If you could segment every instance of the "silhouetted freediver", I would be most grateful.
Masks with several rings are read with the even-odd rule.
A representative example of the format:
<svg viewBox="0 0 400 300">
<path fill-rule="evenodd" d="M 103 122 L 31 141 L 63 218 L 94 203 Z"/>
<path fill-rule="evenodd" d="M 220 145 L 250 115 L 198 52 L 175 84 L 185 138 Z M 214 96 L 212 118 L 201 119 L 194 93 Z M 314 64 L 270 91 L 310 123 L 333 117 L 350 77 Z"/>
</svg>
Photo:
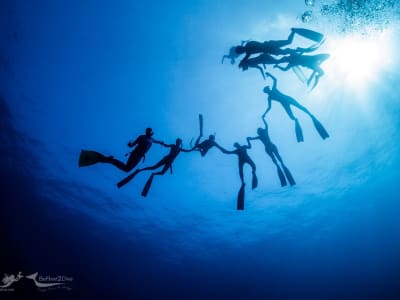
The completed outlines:
<svg viewBox="0 0 400 300">
<path fill-rule="evenodd" d="M 161 144 L 163 143 L 152 138 L 153 134 L 154 134 L 151 128 L 146 128 L 145 134 L 137 137 L 135 141 L 128 142 L 128 148 L 136 147 L 130 153 L 126 164 L 116 159 L 112 156 L 106 156 L 96 151 L 88 150 L 81 150 L 79 162 L 79 167 L 88 166 L 99 162 L 104 163 L 108 163 L 112 164 L 121 170 L 127 172 L 131 171 L 139 163 L 141 159 L 145 160 L 145 155 L 150 148 L 153 143 Z"/>
<path fill-rule="evenodd" d="M 265 128 L 261 128 L 261 127 L 257 129 L 257 137 L 248 137 L 247 139 L 248 141 L 255 140 L 259 140 L 263 143 L 265 147 L 265 151 L 270 157 L 275 165 L 276 165 L 277 169 L 278 176 L 280 180 L 281 186 L 287 186 L 286 177 L 292 187 L 296 184 L 288 168 L 284 164 L 282 159 L 275 144 L 273 144 L 269 136 L 268 129 L 268 125 L 265 119 L 265 113 L 262 118 Z M 280 167 L 277 160 L 281 163 L 282 169 Z M 283 173 L 282 171 L 283 168 Z"/>
<path fill-rule="evenodd" d="M 126 184 L 131 180 L 139 173 L 143 171 L 150 170 L 154 170 L 163 167 L 161 171 L 159 172 L 152 173 L 145 185 L 142 191 L 142 197 L 146 197 L 152 183 L 153 177 L 157 175 L 164 175 L 169 168 L 172 175 L 172 164 L 180 152 L 190 152 L 194 150 L 190 149 L 187 150 L 182 148 L 182 140 L 178 137 L 175 144 L 167 144 L 161 143 L 161 145 L 165 147 L 170 148 L 170 152 L 164 157 L 156 164 L 152 166 L 140 169 L 136 169 L 133 173 L 129 175 L 117 184 L 118 188 L 119 188 Z"/>
<path fill-rule="evenodd" d="M 291 54 L 283 57 L 279 59 L 278 63 L 273 67 L 278 68 L 283 71 L 286 71 L 294 67 L 299 66 L 305 67 L 310 69 L 313 71 L 311 75 L 307 81 L 307 85 L 309 86 L 314 77 L 315 79 L 312 89 L 314 89 L 319 82 L 319 78 L 323 76 L 324 72 L 320 66 L 320 65 L 331 56 L 328 54 L 304 55 L 296 53 Z M 287 67 L 282 67 L 278 65 L 282 63 L 287 63 Z"/>
<path fill-rule="evenodd" d="M 258 184 L 258 180 L 256 174 L 256 166 L 252 159 L 248 156 L 247 149 L 251 148 L 251 143 L 247 139 L 248 145 L 241 145 L 236 142 L 234 144 L 235 150 L 230 151 L 225 149 L 216 143 L 216 145 L 223 153 L 228 154 L 235 154 L 238 156 L 238 160 L 239 174 L 241 181 L 241 187 L 239 191 L 237 205 L 237 210 L 244 210 L 244 186 L 245 186 L 243 170 L 245 163 L 249 164 L 252 169 L 252 189 L 256 188 Z"/>
<path fill-rule="evenodd" d="M 241 67 L 243 72 L 244 71 L 248 69 L 249 67 L 258 69 L 265 80 L 265 74 L 264 76 L 265 69 L 267 64 L 271 64 L 276 65 L 280 61 L 271 55 L 266 53 L 263 53 L 258 56 L 250 58 L 246 60 L 241 62 L 240 69 Z M 262 64 L 263 68 L 260 66 Z"/>
<path fill-rule="evenodd" d="M 282 59 L 278 59 L 267 53 L 263 53 L 255 57 L 252 57 L 242 61 L 239 66 L 242 70 L 243 71 L 247 70 L 249 67 L 258 69 L 261 73 L 264 79 L 265 79 L 264 71 L 265 71 L 267 63 L 269 65 L 275 65 L 274 68 L 277 64 L 281 63 Z M 299 53 L 299 55 L 302 53 L 314 51 L 318 47 L 316 46 L 312 46 L 308 48 L 285 49 L 282 49 L 287 51 L 290 50 L 292 54 L 293 53 Z M 260 65 L 264 66 L 263 67 L 262 69 Z"/>
<path fill-rule="evenodd" d="M 268 86 L 264 87 L 263 91 L 268 95 L 268 106 L 264 114 L 264 117 L 268 113 L 271 108 L 272 100 L 279 102 L 283 107 L 288 115 L 295 123 L 295 130 L 298 143 L 299 142 L 304 142 L 302 130 L 297 118 L 294 115 L 292 111 L 290 106 L 292 105 L 296 107 L 304 112 L 310 116 L 313 122 L 314 126 L 323 140 L 329 137 L 329 135 L 325 129 L 322 125 L 305 107 L 300 104 L 293 98 L 280 92 L 277 88 L 277 79 L 270 73 L 266 72 L 266 75 L 270 77 L 273 81 L 272 89 Z"/>
<path fill-rule="evenodd" d="M 205 156 L 208 151 L 214 146 L 216 146 L 215 137 L 215 135 L 209 135 L 209 138 L 205 140 L 200 143 L 200 140 L 203 136 L 203 118 L 202 114 L 199 114 L 199 124 L 200 130 L 199 137 L 196 139 L 195 144 L 192 149 L 200 152 L 201 156 Z"/>
<path fill-rule="evenodd" d="M 239 64 L 239 67 L 242 67 L 243 63 L 253 54 L 264 53 L 275 55 L 284 55 L 292 53 L 301 53 L 313 51 L 318 47 L 316 47 L 291 49 L 287 48 L 282 49 L 282 47 L 286 46 L 292 43 L 295 33 L 300 35 L 306 38 L 317 42 L 321 44 L 324 38 L 322 34 L 308 29 L 300 28 L 291 28 L 291 32 L 286 40 L 272 40 L 261 42 L 256 41 L 252 41 L 242 42 L 242 45 L 230 48 L 230 51 L 228 55 L 224 55 L 222 59 L 222 64 L 225 58 L 229 58 L 231 60 L 231 64 L 234 64 L 236 58 L 242 54 L 246 54 Z"/>
</svg>

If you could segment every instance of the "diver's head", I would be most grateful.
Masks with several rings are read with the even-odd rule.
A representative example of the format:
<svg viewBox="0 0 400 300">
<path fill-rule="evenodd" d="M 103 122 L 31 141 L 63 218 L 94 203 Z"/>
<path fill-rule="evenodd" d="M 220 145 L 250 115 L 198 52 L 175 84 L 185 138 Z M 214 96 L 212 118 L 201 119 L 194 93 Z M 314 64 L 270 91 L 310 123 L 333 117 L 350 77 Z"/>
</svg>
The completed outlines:
<svg viewBox="0 0 400 300">
<path fill-rule="evenodd" d="M 235 49 L 236 54 L 241 55 L 239 54 L 243 54 L 245 51 L 245 47 L 243 46 L 237 46 L 233 49 Z"/>
<path fill-rule="evenodd" d="M 214 141 L 215 141 L 215 135 L 211 135 L 213 134 L 209 135 L 209 140 Z"/>
<path fill-rule="evenodd" d="M 151 136 L 155 133 L 151 130 L 153 129 L 149 127 L 147 128 L 146 129 L 146 136 Z"/>
<path fill-rule="evenodd" d="M 240 146 L 241 145 L 237 142 L 235 142 L 234 145 L 235 148 L 239 148 Z"/>
<path fill-rule="evenodd" d="M 180 146 L 182 143 L 182 139 L 178 138 L 176 140 L 176 146 Z"/>
<path fill-rule="evenodd" d="M 271 90 L 269 86 L 265 86 L 263 90 L 263 92 L 268 94 L 272 91 Z"/>
<path fill-rule="evenodd" d="M 257 134 L 261 136 L 262 135 L 264 134 L 264 129 L 262 128 L 258 128 L 257 130 Z"/>
</svg>

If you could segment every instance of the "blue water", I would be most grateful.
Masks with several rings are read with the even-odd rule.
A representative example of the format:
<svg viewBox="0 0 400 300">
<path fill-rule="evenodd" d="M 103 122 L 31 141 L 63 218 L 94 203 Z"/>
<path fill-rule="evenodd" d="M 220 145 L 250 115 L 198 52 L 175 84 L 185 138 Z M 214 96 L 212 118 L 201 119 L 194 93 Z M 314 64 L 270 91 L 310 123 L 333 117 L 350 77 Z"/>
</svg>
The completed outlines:
<svg viewBox="0 0 400 300">
<path fill-rule="evenodd" d="M 249 153 L 256 163 L 259 185 L 254 191 L 246 184 L 245 211 L 236 211 L 236 196 L 240 186 L 236 157 L 224 155 L 214 148 L 203 158 L 197 153 L 181 153 L 174 164 L 174 173 L 155 178 L 147 199 L 139 194 L 149 174 L 141 174 L 123 189 L 117 189 L 115 184 L 127 174 L 109 165 L 100 164 L 80 169 L 77 164 L 80 149 L 94 149 L 121 159 L 128 150 L 126 144 L 151 126 L 157 138 L 171 144 L 180 136 L 185 148 L 198 134 L 198 113 L 204 114 L 204 134 L 216 133 L 218 143 L 231 150 L 235 140 L 244 144 L 246 136 L 254 136 L 266 106 L 266 95 L 261 91 L 267 83 L 255 69 L 244 72 L 220 59 L 230 47 L 248 39 L 261 40 L 286 38 L 291 27 L 307 27 L 325 33 L 326 41 L 320 51 L 328 51 L 329 41 L 357 31 L 364 36 L 373 33 L 364 28 L 366 22 L 352 22 L 352 28 L 342 13 L 323 15 L 316 4 L 313 8 L 313 20 L 306 24 L 301 21 L 302 12 L 311 8 L 302 1 L 124 1 L 24 1 L 16 0 L 0 3 L 0 63 L 1 239 L 0 275 L 23 273 L 73 277 L 68 289 L 38 291 L 31 280 L 24 278 L 13 284 L 14 291 L 0 291 L 0 298 L 19 296 L 27 298 L 187 299 L 400 299 L 400 229 L 398 196 L 400 157 L 400 115 L 398 41 L 398 7 L 389 6 L 384 18 L 377 18 L 373 30 L 393 32 L 391 44 L 380 44 L 382 59 L 390 65 L 373 71 L 373 76 L 356 88 L 335 72 L 335 65 L 329 67 L 315 90 L 311 91 L 290 72 L 285 73 L 274 70 L 281 90 L 297 99 L 314 113 L 330 133 L 330 139 L 321 140 L 307 115 L 295 111 L 303 127 L 305 143 L 296 142 L 292 123 L 275 102 L 269 117 L 270 135 L 298 184 L 293 187 L 280 187 L 275 168 L 260 144 L 254 143 Z M 154 144 L 143 165 L 155 164 L 168 151 Z M 251 170 L 245 167 L 245 181 L 251 182 Z M 392 56 L 386 57 L 383 50 L 392 47 Z"/>
</svg>

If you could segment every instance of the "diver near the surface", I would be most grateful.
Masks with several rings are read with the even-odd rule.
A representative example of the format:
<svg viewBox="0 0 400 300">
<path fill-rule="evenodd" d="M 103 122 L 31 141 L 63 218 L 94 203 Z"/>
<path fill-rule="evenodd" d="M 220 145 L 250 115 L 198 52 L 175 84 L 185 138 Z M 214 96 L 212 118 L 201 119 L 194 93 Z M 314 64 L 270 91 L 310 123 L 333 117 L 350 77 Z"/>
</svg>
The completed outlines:
<svg viewBox="0 0 400 300">
<path fill-rule="evenodd" d="M 216 145 L 223 153 L 228 154 L 236 154 L 238 157 L 239 174 L 241 181 L 241 187 L 238 194 L 237 207 L 238 210 L 244 210 L 244 189 L 245 185 L 243 172 L 244 164 L 249 164 L 252 169 L 252 189 L 256 188 L 258 184 L 258 180 L 256 174 L 256 166 L 252 159 L 248 156 L 247 149 L 251 148 L 251 143 L 247 140 L 248 145 L 241 145 L 236 142 L 234 144 L 235 150 L 230 151 L 225 149 L 216 143 Z"/>
<path fill-rule="evenodd" d="M 243 72 L 249 68 L 255 68 L 259 70 L 264 79 L 265 79 L 265 74 L 264 76 L 265 69 L 267 64 L 274 65 L 278 64 L 280 60 L 275 58 L 271 55 L 267 53 L 263 53 L 255 57 L 249 58 L 246 60 L 241 62 L 241 65 L 238 67 L 241 68 Z M 263 68 L 260 66 L 262 64 Z"/>
<path fill-rule="evenodd" d="M 263 122 L 265 127 L 263 128 L 259 127 L 257 130 L 257 137 L 248 137 L 247 139 L 248 141 L 255 140 L 260 140 L 264 144 L 265 148 L 265 152 L 269 155 L 273 162 L 276 166 L 279 179 L 282 187 L 287 185 L 286 177 L 292 187 L 296 183 L 292 176 L 291 172 L 289 170 L 285 165 L 281 157 L 275 144 L 273 144 L 269 136 L 268 129 L 268 125 L 265 119 L 265 113 L 262 117 Z M 281 167 L 279 166 L 278 161 L 281 165 Z M 282 171 L 283 168 L 283 173 Z"/>
<path fill-rule="evenodd" d="M 313 122 L 314 126 L 323 140 L 329 137 L 329 135 L 325 129 L 319 121 L 303 106 L 299 103 L 293 98 L 280 92 L 277 88 L 277 79 L 270 73 L 266 72 L 266 75 L 273 80 L 273 85 L 271 89 L 269 86 L 264 87 L 263 91 L 268 95 L 268 106 L 264 114 L 264 117 L 268 113 L 271 108 L 272 100 L 279 102 L 283 107 L 288 115 L 295 123 L 295 130 L 296 134 L 297 142 L 303 142 L 304 140 L 302 130 L 297 118 L 294 115 L 292 111 L 291 106 L 292 105 L 296 107 L 304 112 L 309 115 Z"/>
<path fill-rule="evenodd" d="M 210 149 L 214 146 L 216 146 L 215 137 L 215 135 L 209 135 L 209 138 L 201 142 L 200 141 L 200 140 L 203 136 L 203 118 L 202 114 L 199 114 L 199 120 L 200 130 L 199 137 L 196 139 L 195 144 L 192 149 L 192 150 L 199 151 L 202 157 L 203 156 L 204 157 Z"/>
<path fill-rule="evenodd" d="M 151 128 L 146 128 L 145 134 L 139 136 L 133 141 L 128 141 L 128 148 L 136 147 L 129 153 L 129 157 L 126 164 L 116 159 L 112 156 L 106 156 L 96 151 L 88 150 L 81 150 L 79 162 L 79 167 L 88 166 L 99 162 L 104 163 L 110 163 L 118 168 L 123 171 L 128 172 L 135 168 L 140 161 L 145 159 L 145 155 L 148 151 L 152 145 L 152 143 L 163 144 L 161 141 L 156 140 L 152 137 L 154 133 Z"/>
<path fill-rule="evenodd" d="M 180 146 L 182 146 L 182 140 L 178 137 L 175 144 L 169 144 L 161 143 L 161 145 L 167 148 L 170 148 L 170 152 L 159 161 L 159 162 L 152 166 L 140 169 L 137 169 L 131 174 L 126 177 L 117 184 L 118 188 L 119 188 L 126 184 L 131 180 L 139 173 L 143 171 L 151 170 L 155 170 L 162 167 L 161 171 L 157 172 L 151 174 L 144 187 L 141 194 L 145 198 L 151 186 L 154 176 L 159 175 L 164 175 L 167 171 L 169 169 L 172 175 L 172 164 L 180 152 L 190 152 L 194 150 L 190 149 L 184 149 Z"/>
<path fill-rule="evenodd" d="M 312 89 L 314 89 L 318 83 L 320 78 L 325 74 L 320 65 L 331 56 L 328 54 L 306 55 L 295 53 L 291 54 L 283 57 L 279 59 L 278 63 L 273 68 L 278 68 L 283 71 L 286 71 L 294 67 L 300 66 L 308 68 L 313 71 L 307 82 L 308 87 L 315 77 L 314 85 L 313 83 Z M 282 63 L 287 63 L 287 67 L 278 66 Z"/>
<path fill-rule="evenodd" d="M 222 64 L 225 58 L 229 58 L 231 60 L 231 64 L 234 64 L 236 58 L 242 54 L 246 54 L 239 64 L 240 68 L 244 63 L 250 56 L 254 54 L 265 53 L 273 55 L 284 55 L 294 53 L 301 53 L 313 51 L 317 48 L 316 47 L 292 49 L 288 48 L 281 48 L 288 45 L 289 45 L 293 42 L 294 34 L 296 33 L 306 38 L 317 42 L 322 43 L 324 36 L 320 33 L 308 29 L 300 28 L 291 28 L 291 32 L 286 40 L 272 40 L 261 42 L 256 41 L 252 41 L 242 42 L 242 45 L 233 47 L 231 47 L 228 55 L 224 55 L 222 60 Z"/>
</svg>

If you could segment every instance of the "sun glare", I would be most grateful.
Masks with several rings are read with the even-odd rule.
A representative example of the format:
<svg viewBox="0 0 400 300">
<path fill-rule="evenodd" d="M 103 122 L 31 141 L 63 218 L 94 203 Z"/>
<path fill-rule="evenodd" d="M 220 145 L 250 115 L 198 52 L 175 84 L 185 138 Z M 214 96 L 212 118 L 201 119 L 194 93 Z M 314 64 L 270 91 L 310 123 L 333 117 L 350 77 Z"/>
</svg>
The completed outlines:
<svg viewBox="0 0 400 300">
<path fill-rule="evenodd" d="M 333 75 L 334 78 L 339 78 L 347 84 L 354 86 L 361 86 L 369 82 L 378 76 L 379 72 L 387 68 L 391 62 L 392 53 L 391 49 L 392 47 L 391 40 L 388 33 L 380 33 L 379 35 L 369 36 L 353 34 L 342 37 L 332 38 L 327 46 L 327 51 L 331 56 L 325 67 L 327 73 Z"/>
</svg>

